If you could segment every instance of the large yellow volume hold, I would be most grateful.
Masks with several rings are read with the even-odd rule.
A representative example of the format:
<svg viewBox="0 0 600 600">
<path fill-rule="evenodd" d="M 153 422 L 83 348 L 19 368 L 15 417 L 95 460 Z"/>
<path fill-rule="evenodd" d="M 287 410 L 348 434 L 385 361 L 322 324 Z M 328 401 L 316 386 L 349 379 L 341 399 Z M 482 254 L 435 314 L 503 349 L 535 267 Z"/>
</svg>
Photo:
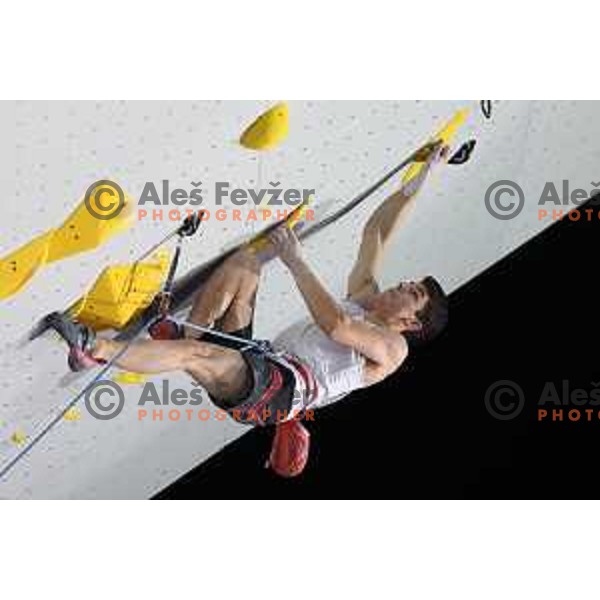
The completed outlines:
<svg viewBox="0 0 600 600">
<path fill-rule="evenodd" d="M 133 203 L 131 199 L 118 184 L 109 180 L 103 180 L 94 183 L 88 189 L 84 198 L 77 207 L 60 227 L 55 230 L 48 252 L 48 262 L 60 260 L 70 256 L 97 248 L 115 235 L 125 230 L 131 225 L 133 216 Z"/>
<path fill-rule="evenodd" d="M 133 202 L 116 183 L 108 180 L 97 181 L 89 187 L 84 198 L 60 228 L 49 230 L 8 255 L 0 259 L 0 301 L 20 291 L 44 263 L 60 260 L 82 252 L 92 250 L 103 244 L 111 237 L 121 232 L 131 224 L 133 216 Z"/>
<path fill-rule="evenodd" d="M 429 142 L 433 143 L 441 141 L 444 145 L 448 145 L 452 141 L 458 130 L 465 122 L 470 112 L 469 109 L 463 109 L 456 112 L 452 118 L 445 124 L 443 128 L 430 138 Z M 421 171 L 424 167 L 424 163 L 413 163 L 407 170 L 403 178 L 403 184 L 406 184 L 419 175 Z"/>
<path fill-rule="evenodd" d="M 256 150 L 265 150 L 272 149 L 286 139 L 289 131 L 289 111 L 286 103 L 282 102 L 277 104 L 257 118 L 243 133 L 240 139 L 240 144 L 246 148 Z"/>
<path fill-rule="evenodd" d="M 53 234 L 53 230 L 36 238 L 10 254 L 0 259 L 0 299 L 4 299 L 18 292 L 32 277 L 39 268 L 46 262 L 50 243 Z"/>
<path fill-rule="evenodd" d="M 146 308 L 147 308 L 160 290 L 169 270 L 169 252 L 163 249 L 157 252 L 152 258 L 145 262 L 107 267 L 99 276 L 88 293 L 76 303 L 70 311 L 74 318 L 98 331 L 105 329 L 122 329 Z"/>
</svg>

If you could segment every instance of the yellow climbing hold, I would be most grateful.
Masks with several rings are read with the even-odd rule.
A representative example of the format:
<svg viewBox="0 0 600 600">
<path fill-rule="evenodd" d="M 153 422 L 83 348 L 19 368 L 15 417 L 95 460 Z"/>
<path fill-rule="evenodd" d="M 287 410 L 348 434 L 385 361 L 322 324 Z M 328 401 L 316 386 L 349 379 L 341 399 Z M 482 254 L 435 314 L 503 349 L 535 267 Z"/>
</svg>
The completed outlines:
<svg viewBox="0 0 600 600">
<path fill-rule="evenodd" d="M 14 445 L 19 446 L 24 445 L 27 440 L 27 435 L 21 430 L 17 430 L 10 436 L 10 440 Z"/>
<path fill-rule="evenodd" d="M 430 138 L 429 142 L 433 143 L 441 141 L 446 145 L 450 144 L 459 129 L 465 122 L 470 112 L 470 109 L 463 109 L 456 112 L 452 118 L 445 124 L 443 128 Z M 407 170 L 403 179 L 403 184 L 406 184 L 416 177 L 424 167 L 424 163 L 413 163 Z"/>
<path fill-rule="evenodd" d="M 70 408 L 69 408 L 63 416 L 64 420 L 73 422 L 74 421 L 79 421 L 81 418 L 81 412 L 79 408 L 75 406 L 74 406 Z"/>
<path fill-rule="evenodd" d="M 31 278 L 35 273 L 46 261 L 50 239 L 54 233 L 52 231 L 34 239 L 20 248 L 0 260 L 0 299 L 4 299 L 18 292 Z"/>
<path fill-rule="evenodd" d="M 117 383 L 125 385 L 132 385 L 141 383 L 145 381 L 145 375 L 141 373 L 122 371 L 114 374 L 113 380 Z"/>
<path fill-rule="evenodd" d="M 133 216 L 133 203 L 131 199 L 121 188 L 118 184 L 108 180 L 103 180 L 90 187 L 79 205 L 66 220 L 61 227 L 55 230 L 48 252 L 48 262 L 60 260 L 70 256 L 97 248 L 115 235 L 122 232 L 131 225 Z"/>
<path fill-rule="evenodd" d="M 170 262 L 168 249 L 161 249 L 145 262 L 111 266 L 106 268 L 100 275 L 88 293 L 76 303 L 70 313 L 81 322 L 98 331 L 106 329 L 120 329 L 124 327 L 149 306 L 155 296 L 160 290 L 168 272 Z"/>
<path fill-rule="evenodd" d="M 282 102 L 277 104 L 257 118 L 243 133 L 240 139 L 240 144 L 246 148 L 256 150 L 265 150 L 272 149 L 286 139 L 289 131 L 289 110 L 286 103 Z"/>
<path fill-rule="evenodd" d="M 105 180 L 92 185 L 79 205 L 59 228 L 50 230 L 44 234 L 39 236 L 0 260 L 0 300 L 7 298 L 20 290 L 45 263 L 60 260 L 76 254 L 94 249 L 106 242 L 109 238 L 121 232 L 131 224 L 133 216 L 133 202 L 116 183 Z"/>
<path fill-rule="evenodd" d="M 285 221 L 285 226 L 289 229 L 295 230 L 305 218 L 307 212 L 314 200 L 314 196 L 310 196 L 291 212 Z M 255 252 L 260 251 L 267 247 L 269 243 L 267 237 L 269 232 L 273 230 L 273 227 L 269 227 L 265 233 L 261 233 L 248 243 L 248 247 Z"/>
</svg>

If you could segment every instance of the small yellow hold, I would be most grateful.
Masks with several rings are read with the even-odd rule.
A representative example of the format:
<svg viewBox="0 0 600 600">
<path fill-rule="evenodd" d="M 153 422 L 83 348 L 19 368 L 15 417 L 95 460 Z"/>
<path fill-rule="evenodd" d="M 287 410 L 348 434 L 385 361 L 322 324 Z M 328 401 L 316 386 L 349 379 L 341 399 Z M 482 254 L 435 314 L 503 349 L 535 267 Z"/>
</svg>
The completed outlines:
<svg viewBox="0 0 600 600">
<path fill-rule="evenodd" d="M 17 446 L 20 446 L 26 443 L 27 439 L 27 435 L 21 430 L 17 430 L 11 435 L 10 439 L 11 443 L 12 443 Z"/>
<path fill-rule="evenodd" d="M 70 408 L 69 408 L 63 416 L 64 420 L 73 422 L 74 421 L 79 421 L 81 418 L 81 412 L 79 408 L 74 406 Z"/>
<path fill-rule="evenodd" d="M 289 112 L 288 105 L 284 102 L 277 104 L 261 115 L 250 125 L 245 130 L 240 138 L 240 144 L 246 148 L 256 150 L 265 150 L 272 149 L 286 139 L 289 131 Z"/>
<path fill-rule="evenodd" d="M 445 145 L 449 145 L 459 129 L 465 122 L 470 112 L 470 109 L 463 109 L 456 112 L 450 120 L 437 132 L 429 140 L 430 143 L 441 142 Z M 403 184 L 407 184 L 417 176 L 418 176 L 424 167 L 424 163 L 413 163 L 406 172 L 403 178 Z"/>
<path fill-rule="evenodd" d="M 10 254 L 0 259 L 0 299 L 6 298 L 16 293 L 24 287 L 37 271 L 42 266 L 46 263 L 51 240 L 53 236 L 53 230 L 35 238 Z"/>
<path fill-rule="evenodd" d="M 133 372 L 121 371 L 114 375 L 113 380 L 117 383 L 127 385 L 132 385 L 141 383 L 145 381 L 146 377 L 144 374 L 140 373 Z"/>
<path fill-rule="evenodd" d="M 283 223 L 284 226 L 291 230 L 297 230 L 303 225 L 306 218 L 306 214 L 310 206 L 314 201 L 314 196 L 310 196 L 294 209 L 288 216 Z M 251 252 L 260 252 L 269 246 L 268 233 L 260 233 L 252 240 L 247 244 Z M 272 231 L 273 227 L 268 228 L 268 232 Z"/>
</svg>

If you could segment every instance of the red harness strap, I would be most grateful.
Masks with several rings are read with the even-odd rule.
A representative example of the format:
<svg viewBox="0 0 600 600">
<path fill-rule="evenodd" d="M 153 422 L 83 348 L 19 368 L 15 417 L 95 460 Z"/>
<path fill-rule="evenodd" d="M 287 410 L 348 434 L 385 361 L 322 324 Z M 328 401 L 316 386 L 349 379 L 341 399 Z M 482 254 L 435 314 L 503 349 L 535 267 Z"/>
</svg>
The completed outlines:
<svg viewBox="0 0 600 600">
<path fill-rule="evenodd" d="M 260 398 L 249 402 L 245 402 L 238 406 L 227 411 L 233 419 L 241 423 L 247 424 L 266 425 L 266 418 L 270 413 L 268 405 L 277 392 L 283 387 L 283 376 L 279 368 L 275 368 L 271 370 L 269 382 Z"/>
<path fill-rule="evenodd" d="M 286 354 L 284 356 L 285 360 L 291 364 L 302 379 L 306 390 L 305 397 L 302 398 L 303 406 L 299 412 L 301 413 L 305 411 L 315 399 L 317 397 L 319 390 L 318 383 L 309 367 L 295 356 Z"/>
<path fill-rule="evenodd" d="M 296 385 L 296 390 L 300 387 L 303 391 L 302 406 L 299 410 L 295 410 L 296 394 L 294 394 L 289 412 L 280 421 L 288 420 L 290 416 L 302 418 L 303 414 L 317 396 L 319 390 L 317 382 L 309 368 L 295 356 L 283 355 L 280 362 L 273 360 L 273 367 L 270 372 L 270 379 L 261 396 L 248 401 L 228 410 L 229 415 L 239 422 L 247 424 L 266 425 L 269 416 L 271 416 L 270 404 L 275 395 L 281 390 L 284 384 L 282 369 L 287 368 L 292 372 L 295 378 L 299 377 L 303 381 L 301 386 Z M 279 417 L 279 410 L 277 416 Z"/>
</svg>

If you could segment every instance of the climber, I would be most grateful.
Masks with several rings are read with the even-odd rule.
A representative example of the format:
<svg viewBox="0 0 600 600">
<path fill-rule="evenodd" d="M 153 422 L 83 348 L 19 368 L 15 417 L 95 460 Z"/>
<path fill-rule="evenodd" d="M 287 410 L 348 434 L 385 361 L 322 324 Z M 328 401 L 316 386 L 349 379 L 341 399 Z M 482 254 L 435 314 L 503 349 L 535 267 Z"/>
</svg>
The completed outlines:
<svg viewBox="0 0 600 600">
<path fill-rule="evenodd" d="M 431 275 L 417 282 L 404 282 L 381 292 L 376 281 L 387 248 L 393 235 L 407 215 L 419 190 L 433 168 L 448 159 L 448 147 L 438 143 L 424 147 L 419 156 L 423 166 L 418 175 L 385 200 L 370 217 L 364 229 L 358 257 L 349 277 L 346 299 L 339 301 L 332 296 L 303 256 L 301 245 L 292 229 L 280 225 L 267 237 L 273 250 L 289 271 L 310 312 L 310 318 L 294 323 L 270 342 L 252 342 L 255 301 L 265 255 L 248 247 L 237 251 L 219 267 L 197 293 L 190 315 L 184 323 L 164 321 L 154 332 L 159 339 L 135 341 L 115 363 L 121 368 L 133 372 L 160 373 L 183 370 L 206 389 L 215 404 L 242 422 L 269 424 L 291 419 L 306 410 L 331 404 L 356 389 L 376 384 L 395 371 L 405 360 L 412 345 L 429 341 L 439 333 L 447 321 L 447 300 L 439 283 Z M 108 361 L 123 348 L 123 342 L 98 338 L 91 329 L 57 312 L 49 318 L 50 324 L 69 345 L 69 366 L 78 370 Z M 229 333 L 229 338 L 220 337 L 219 332 Z M 214 333 L 206 332 L 206 327 L 214 327 Z"/>
</svg>

